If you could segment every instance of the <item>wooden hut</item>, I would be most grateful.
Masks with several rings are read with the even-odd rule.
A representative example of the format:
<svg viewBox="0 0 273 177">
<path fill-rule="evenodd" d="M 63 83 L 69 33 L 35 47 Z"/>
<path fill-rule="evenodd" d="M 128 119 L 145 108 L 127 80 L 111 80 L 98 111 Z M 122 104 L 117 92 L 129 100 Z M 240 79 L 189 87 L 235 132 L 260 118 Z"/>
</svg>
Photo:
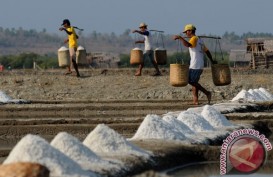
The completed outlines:
<svg viewBox="0 0 273 177">
<path fill-rule="evenodd" d="M 247 53 L 251 54 L 250 67 L 254 69 L 259 68 L 267 68 L 271 66 L 273 66 L 273 39 L 265 38 L 249 38 L 246 40 L 247 44 Z"/>
<path fill-rule="evenodd" d="M 230 66 L 237 67 L 249 67 L 251 59 L 251 55 L 250 54 L 245 51 L 247 50 L 238 50 L 232 49 L 230 52 L 229 56 L 229 60 L 232 65 Z"/>
</svg>

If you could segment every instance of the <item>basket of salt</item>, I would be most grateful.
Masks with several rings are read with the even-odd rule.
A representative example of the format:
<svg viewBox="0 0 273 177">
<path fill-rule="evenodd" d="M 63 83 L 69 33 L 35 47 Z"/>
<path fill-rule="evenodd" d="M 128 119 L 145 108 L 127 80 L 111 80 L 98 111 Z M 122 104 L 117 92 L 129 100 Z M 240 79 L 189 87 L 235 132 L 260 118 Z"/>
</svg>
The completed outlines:
<svg viewBox="0 0 273 177">
<path fill-rule="evenodd" d="M 80 46 L 77 48 L 76 55 L 76 63 L 79 64 L 87 64 L 86 53 L 86 51 L 84 47 Z"/>
<path fill-rule="evenodd" d="M 183 64 L 170 64 L 170 84 L 173 86 L 178 87 L 182 87 L 187 86 L 188 82 L 189 69 L 189 65 Z"/>
<path fill-rule="evenodd" d="M 143 51 L 139 48 L 135 48 L 131 50 L 130 57 L 130 64 L 132 65 L 139 64 L 143 63 Z"/>
<path fill-rule="evenodd" d="M 166 65 L 167 61 L 167 51 L 163 48 L 156 48 L 154 52 L 154 58 L 157 64 L 160 65 Z"/>
<path fill-rule="evenodd" d="M 214 64 L 211 66 L 212 72 L 213 83 L 217 86 L 222 86 L 229 85 L 231 82 L 231 74 L 230 69 L 228 64 Z"/>
<path fill-rule="evenodd" d="M 65 67 L 70 66 L 70 59 L 69 50 L 68 48 L 63 46 L 64 47 L 61 47 L 58 51 L 58 59 L 59 67 Z"/>
</svg>

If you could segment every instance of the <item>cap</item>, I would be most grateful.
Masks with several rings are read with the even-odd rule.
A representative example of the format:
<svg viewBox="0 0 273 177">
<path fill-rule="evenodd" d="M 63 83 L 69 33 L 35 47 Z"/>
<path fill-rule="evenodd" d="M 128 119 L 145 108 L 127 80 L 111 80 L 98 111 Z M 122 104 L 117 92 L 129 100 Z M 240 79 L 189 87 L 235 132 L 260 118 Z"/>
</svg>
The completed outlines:
<svg viewBox="0 0 273 177">
<path fill-rule="evenodd" d="M 148 25 L 144 23 L 140 23 L 139 28 L 143 27 L 147 27 Z"/>
<path fill-rule="evenodd" d="M 68 19 L 64 19 L 62 25 L 66 24 L 70 25 L 70 21 Z"/>
<path fill-rule="evenodd" d="M 186 31 L 191 30 L 196 30 L 196 27 L 192 24 L 187 24 L 184 28 L 183 34 L 184 33 L 186 33 Z"/>
</svg>

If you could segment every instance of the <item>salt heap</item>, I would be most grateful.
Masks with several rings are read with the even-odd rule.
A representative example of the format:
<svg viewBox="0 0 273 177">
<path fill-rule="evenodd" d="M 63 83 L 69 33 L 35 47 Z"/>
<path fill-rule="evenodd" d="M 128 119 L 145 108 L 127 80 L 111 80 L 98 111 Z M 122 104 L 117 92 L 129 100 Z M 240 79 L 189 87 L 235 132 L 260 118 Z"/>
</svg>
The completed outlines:
<svg viewBox="0 0 273 177">
<path fill-rule="evenodd" d="M 180 121 L 175 117 L 171 115 L 166 115 L 161 118 L 169 124 L 176 129 L 186 136 L 188 135 L 192 135 L 196 133 L 195 132 L 191 130 L 188 126 L 181 121 Z"/>
<path fill-rule="evenodd" d="M 186 138 L 184 134 L 180 131 L 176 129 L 157 115 L 149 114 L 151 115 L 147 115 L 139 127 L 137 131 L 133 137 L 131 139 L 153 139 L 172 140 L 185 140 Z"/>
<path fill-rule="evenodd" d="M 22 99 L 13 99 L 4 92 L 2 91 L 0 91 L 0 103 L 16 103 L 14 104 L 21 103 L 31 103 L 29 101 Z"/>
<path fill-rule="evenodd" d="M 150 156 L 147 152 L 129 142 L 123 137 L 112 129 L 107 126 L 103 124 L 99 124 L 85 139 L 82 143 L 96 153 L 101 155 L 108 156 L 137 156 L 145 158 L 149 158 Z"/>
<path fill-rule="evenodd" d="M 184 111 L 180 113 L 177 119 L 181 121 L 185 124 L 193 131 L 198 132 L 209 131 L 213 131 L 215 130 L 210 123 L 201 116 L 201 115 L 194 112 L 188 111 Z"/>
<path fill-rule="evenodd" d="M 121 168 L 122 167 L 118 165 L 102 159 L 93 152 L 87 147 L 83 145 L 81 141 L 80 141 L 75 137 L 65 132 L 61 132 L 51 141 L 50 145 L 54 147 L 59 150 L 66 155 L 76 162 L 85 170 L 89 170 L 105 175 L 110 172 L 113 174 L 117 173 Z"/>
<path fill-rule="evenodd" d="M 273 94 L 269 93 L 266 89 L 262 88 L 258 88 L 260 89 L 249 89 L 248 91 L 244 90 L 244 89 L 239 92 L 232 100 L 232 101 L 236 101 L 241 100 L 253 102 L 258 101 L 272 101 L 273 99 Z"/>
<path fill-rule="evenodd" d="M 86 177 L 97 176 L 96 174 L 90 171 L 85 171 L 79 166 L 80 165 L 62 153 L 58 150 L 54 148 L 45 140 L 39 136 L 35 135 L 28 134 L 20 140 L 12 150 L 7 158 L 4 162 L 4 164 L 12 163 L 17 162 L 33 162 L 38 163 L 47 167 L 50 171 L 50 176 L 80 177 Z"/>
<path fill-rule="evenodd" d="M 6 92 L 0 91 L 0 102 L 6 103 L 7 102 L 11 100 L 13 99 L 5 93 Z"/>
<path fill-rule="evenodd" d="M 203 112 L 202 110 L 201 114 L 204 118 L 205 119 L 215 128 L 221 128 L 227 126 L 232 126 L 232 125 L 226 118 L 226 117 L 219 112 L 214 108 L 212 106 L 206 105 L 203 108 Z"/>
</svg>

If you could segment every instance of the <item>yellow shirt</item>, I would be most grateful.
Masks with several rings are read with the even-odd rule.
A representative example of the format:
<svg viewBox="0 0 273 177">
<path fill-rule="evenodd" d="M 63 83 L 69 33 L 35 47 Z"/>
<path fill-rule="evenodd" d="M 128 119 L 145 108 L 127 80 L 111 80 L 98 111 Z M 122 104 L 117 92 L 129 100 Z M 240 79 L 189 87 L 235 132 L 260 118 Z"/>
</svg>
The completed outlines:
<svg viewBox="0 0 273 177">
<path fill-rule="evenodd" d="M 77 40 L 76 33 L 73 27 L 69 27 L 66 29 L 68 32 L 72 32 L 72 34 L 70 35 L 68 35 L 69 44 L 69 48 L 77 48 L 78 44 L 77 45 Z"/>
</svg>

